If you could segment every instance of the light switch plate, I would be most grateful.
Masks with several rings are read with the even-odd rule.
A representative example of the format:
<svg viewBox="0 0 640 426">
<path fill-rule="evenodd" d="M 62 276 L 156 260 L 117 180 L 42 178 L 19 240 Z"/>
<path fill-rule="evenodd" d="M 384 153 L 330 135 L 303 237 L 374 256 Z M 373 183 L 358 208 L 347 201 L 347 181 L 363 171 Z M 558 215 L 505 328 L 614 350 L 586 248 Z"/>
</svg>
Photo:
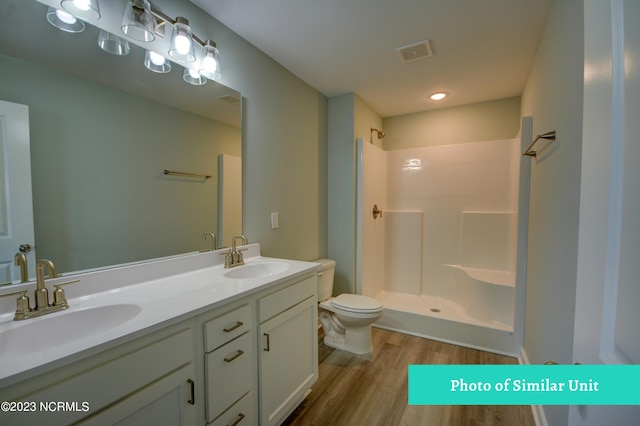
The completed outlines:
<svg viewBox="0 0 640 426">
<path fill-rule="evenodd" d="M 272 229 L 276 229 L 279 228 L 279 216 L 278 212 L 272 212 L 271 215 L 271 227 Z"/>
</svg>

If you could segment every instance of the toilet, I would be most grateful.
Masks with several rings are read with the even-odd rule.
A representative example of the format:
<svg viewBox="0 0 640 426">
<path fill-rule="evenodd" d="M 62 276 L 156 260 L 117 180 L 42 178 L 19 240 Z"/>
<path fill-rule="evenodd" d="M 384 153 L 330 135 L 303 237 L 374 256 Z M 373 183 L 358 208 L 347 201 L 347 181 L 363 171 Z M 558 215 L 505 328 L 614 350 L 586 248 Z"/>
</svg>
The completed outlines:
<svg viewBox="0 0 640 426">
<path fill-rule="evenodd" d="M 314 262 L 322 264 L 318 274 L 318 285 L 319 317 L 324 333 L 324 343 L 328 346 L 357 354 L 369 354 L 372 350 L 371 325 L 383 315 L 383 305 L 376 299 L 365 296 L 353 294 L 341 294 L 336 297 L 332 297 L 333 284 L 336 261 L 328 259 L 319 259 Z"/>
</svg>

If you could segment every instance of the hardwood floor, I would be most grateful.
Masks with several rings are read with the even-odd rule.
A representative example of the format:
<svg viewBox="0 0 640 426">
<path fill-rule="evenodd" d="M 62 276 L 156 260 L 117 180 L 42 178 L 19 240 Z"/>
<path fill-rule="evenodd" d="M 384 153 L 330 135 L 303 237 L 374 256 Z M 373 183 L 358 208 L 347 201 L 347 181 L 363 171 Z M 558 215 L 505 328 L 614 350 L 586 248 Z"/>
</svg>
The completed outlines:
<svg viewBox="0 0 640 426">
<path fill-rule="evenodd" d="M 517 359 L 380 329 L 373 328 L 373 341 L 374 351 L 370 360 L 328 347 L 319 341 L 319 378 L 310 395 L 289 417 L 283 425 L 368 425 L 403 425 L 490 426 L 494 425 L 535 426 L 530 406 L 408 406 L 407 401 L 407 365 L 412 364 L 517 364 Z"/>
</svg>

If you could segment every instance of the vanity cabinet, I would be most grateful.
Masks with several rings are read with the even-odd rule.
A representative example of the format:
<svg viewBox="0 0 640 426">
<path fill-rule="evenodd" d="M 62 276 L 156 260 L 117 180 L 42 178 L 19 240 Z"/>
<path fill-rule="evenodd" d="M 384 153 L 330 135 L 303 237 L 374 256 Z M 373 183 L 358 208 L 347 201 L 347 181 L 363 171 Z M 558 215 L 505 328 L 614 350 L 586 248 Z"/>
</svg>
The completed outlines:
<svg viewBox="0 0 640 426">
<path fill-rule="evenodd" d="M 195 334 L 194 321 L 186 321 L 82 360 L 21 382 L 2 390 L 2 399 L 6 401 L 19 401 L 33 409 L 27 412 L 0 412 L 0 422 L 3 426 L 31 424 L 66 425 L 78 422 L 91 425 L 119 424 L 124 425 L 155 424 L 190 425 L 196 424 L 197 412 L 194 397 L 194 387 L 196 376 L 194 352 Z"/>
<path fill-rule="evenodd" d="M 44 366 L 46 371 L 1 389 L 2 400 L 33 404 L 38 408 L 32 411 L 0 412 L 0 425 L 44 424 L 49 425 L 85 424 L 92 425 L 181 425 L 246 426 L 279 424 L 304 398 L 317 378 L 318 371 L 317 322 L 317 277 L 314 271 L 257 289 L 243 296 L 228 300 L 211 309 L 199 310 L 171 325 L 154 324 L 154 331 L 105 350 L 93 347 L 91 356 L 86 353 L 73 355 L 55 369 Z M 51 404 L 48 410 L 42 409 L 40 403 Z"/>
<path fill-rule="evenodd" d="M 306 396 L 311 386 L 317 379 L 318 374 L 317 309 L 317 278 L 315 274 L 258 299 L 259 327 L 259 373 L 260 425 L 275 425 L 284 420 Z"/>
</svg>

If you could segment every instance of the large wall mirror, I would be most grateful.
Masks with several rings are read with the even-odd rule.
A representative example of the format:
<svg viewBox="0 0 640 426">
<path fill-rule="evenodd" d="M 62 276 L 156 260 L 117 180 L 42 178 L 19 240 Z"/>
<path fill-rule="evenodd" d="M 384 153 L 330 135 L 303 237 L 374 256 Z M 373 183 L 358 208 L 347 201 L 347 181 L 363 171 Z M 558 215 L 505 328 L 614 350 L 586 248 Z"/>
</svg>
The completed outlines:
<svg viewBox="0 0 640 426">
<path fill-rule="evenodd" d="M 90 269 L 203 250 L 211 247 L 211 240 L 203 241 L 203 234 L 214 233 L 221 237 L 218 246 L 226 245 L 231 234 L 241 233 L 241 94 L 212 80 L 201 86 L 189 85 L 182 80 L 183 67 L 173 63 L 171 72 L 163 74 L 152 73 L 143 66 L 145 49 L 130 42 L 129 55 L 117 57 L 102 50 L 97 45 L 99 29 L 87 24 L 84 32 L 73 34 L 61 31 L 49 24 L 46 18 L 48 7 L 34 0 L 0 0 L 0 99 L 28 106 L 36 256 L 54 261 L 61 273 Z M 211 177 L 167 175 L 165 169 Z M 220 203 L 222 196 L 234 201 Z"/>
</svg>

